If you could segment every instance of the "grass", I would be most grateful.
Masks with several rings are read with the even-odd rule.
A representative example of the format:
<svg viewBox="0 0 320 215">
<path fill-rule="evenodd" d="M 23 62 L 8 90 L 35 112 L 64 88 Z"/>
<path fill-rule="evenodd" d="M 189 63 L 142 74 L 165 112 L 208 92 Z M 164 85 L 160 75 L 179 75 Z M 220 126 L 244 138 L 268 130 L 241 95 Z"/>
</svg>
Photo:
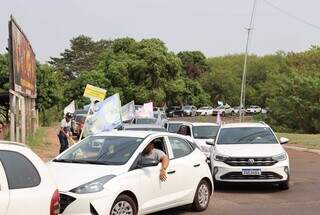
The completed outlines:
<svg viewBox="0 0 320 215">
<path fill-rule="evenodd" d="M 45 146 L 49 144 L 45 139 L 46 139 L 46 134 L 47 128 L 43 127 L 39 127 L 33 135 L 30 135 L 27 139 L 27 145 L 33 150 L 37 148 L 40 148 Z"/>
<path fill-rule="evenodd" d="M 289 139 L 289 144 L 292 145 L 299 146 L 311 149 L 320 149 L 320 134 L 303 134 L 285 133 L 277 133 L 277 135 L 280 139 L 280 137 L 285 137 Z"/>
</svg>

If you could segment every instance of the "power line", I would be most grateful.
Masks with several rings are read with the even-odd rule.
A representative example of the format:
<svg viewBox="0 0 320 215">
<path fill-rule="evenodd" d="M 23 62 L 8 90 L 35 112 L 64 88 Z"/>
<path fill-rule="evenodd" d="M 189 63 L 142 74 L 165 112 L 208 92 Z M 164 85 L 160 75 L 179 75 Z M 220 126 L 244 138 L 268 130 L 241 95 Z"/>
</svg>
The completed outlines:
<svg viewBox="0 0 320 215">
<path fill-rule="evenodd" d="M 320 30 L 320 26 L 319 26 L 308 21 L 293 14 L 287 11 L 286 11 L 270 2 L 271 1 L 266 0 L 262 0 L 271 7 L 275 9 L 289 17 L 294 19 L 302 23 L 314 28 L 318 30 Z"/>
</svg>

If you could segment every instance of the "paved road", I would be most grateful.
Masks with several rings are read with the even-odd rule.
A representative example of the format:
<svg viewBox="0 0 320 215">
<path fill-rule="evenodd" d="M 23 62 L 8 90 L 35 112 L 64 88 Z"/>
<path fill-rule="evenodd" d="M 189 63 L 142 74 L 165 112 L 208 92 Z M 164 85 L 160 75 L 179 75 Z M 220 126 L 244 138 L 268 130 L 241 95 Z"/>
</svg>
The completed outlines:
<svg viewBox="0 0 320 215">
<path fill-rule="evenodd" d="M 248 185 L 244 186 L 236 186 L 236 185 L 225 187 L 215 191 L 209 207 L 205 212 L 199 213 L 192 213 L 189 209 L 185 207 L 169 210 L 154 214 L 155 215 L 185 215 L 189 214 L 208 215 L 279 215 L 320 215 L 320 156 L 312 153 L 289 150 L 288 151 L 290 157 L 291 171 L 291 188 L 287 191 L 279 191 L 276 187 L 270 186 L 252 186 Z"/>
</svg>

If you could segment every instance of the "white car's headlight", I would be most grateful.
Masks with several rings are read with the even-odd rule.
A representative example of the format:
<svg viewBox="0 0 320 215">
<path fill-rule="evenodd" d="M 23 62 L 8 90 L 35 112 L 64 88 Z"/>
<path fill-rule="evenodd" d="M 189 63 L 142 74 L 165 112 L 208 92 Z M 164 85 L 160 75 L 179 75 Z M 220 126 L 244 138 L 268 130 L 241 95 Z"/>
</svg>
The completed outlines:
<svg viewBox="0 0 320 215">
<path fill-rule="evenodd" d="M 99 192 L 104 189 L 103 187 L 105 183 L 106 183 L 110 180 L 116 176 L 114 175 L 109 175 L 102 177 L 87 183 L 80 186 L 69 191 L 71 192 L 79 194 L 85 194 Z"/>
<path fill-rule="evenodd" d="M 217 154 L 214 156 L 214 160 L 223 162 L 228 159 L 228 156 L 223 155 L 219 154 Z"/>
<path fill-rule="evenodd" d="M 287 157 L 286 153 L 281 153 L 283 154 L 276 155 L 272 157 L 274 160 L 279 161 L 283 161 L 287 159 Z"/>
</svg>

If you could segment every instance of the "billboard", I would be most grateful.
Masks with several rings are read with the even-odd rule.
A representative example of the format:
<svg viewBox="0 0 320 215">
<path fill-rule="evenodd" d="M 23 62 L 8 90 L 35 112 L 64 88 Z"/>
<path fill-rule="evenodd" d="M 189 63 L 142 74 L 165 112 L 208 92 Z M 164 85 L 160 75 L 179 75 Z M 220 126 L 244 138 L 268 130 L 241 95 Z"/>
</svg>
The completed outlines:
<svg viewBox="0 0 320 215">
<path fill-rule="evenodd" d="M 15 21 L 12 16 L 9 22 L 9 46 L 11 57 L 11 64 L 12 68 L 11 77 L 11 88 L 15 91 L 27 96 L 34 98 L 36 97 L 36 64 L 35 55 L 29 42 L 27 38 Z"/>
</svg>

